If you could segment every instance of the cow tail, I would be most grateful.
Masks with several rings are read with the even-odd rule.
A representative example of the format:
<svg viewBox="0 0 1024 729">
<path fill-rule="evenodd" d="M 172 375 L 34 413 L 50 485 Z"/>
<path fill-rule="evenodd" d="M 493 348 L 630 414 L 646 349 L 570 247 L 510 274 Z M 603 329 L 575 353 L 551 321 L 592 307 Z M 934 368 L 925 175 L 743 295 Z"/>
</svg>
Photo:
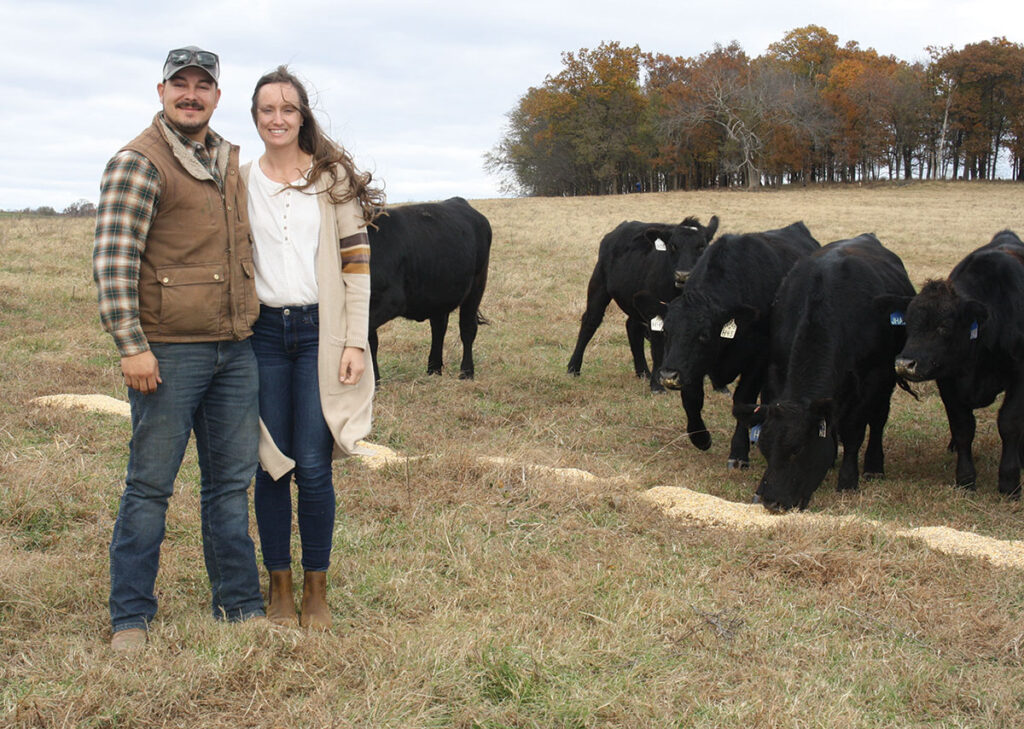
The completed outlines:
<svg viewBox="0 0 1024 729">
<path fill-rule="evenodd" d="M 897 376 L 896 381 L 897 385 L 903 390 L 910 394 L 915 400 L 920 401 L 920 397 L 912 388 L 909 382 L 902 377 Z"/>
</svg>

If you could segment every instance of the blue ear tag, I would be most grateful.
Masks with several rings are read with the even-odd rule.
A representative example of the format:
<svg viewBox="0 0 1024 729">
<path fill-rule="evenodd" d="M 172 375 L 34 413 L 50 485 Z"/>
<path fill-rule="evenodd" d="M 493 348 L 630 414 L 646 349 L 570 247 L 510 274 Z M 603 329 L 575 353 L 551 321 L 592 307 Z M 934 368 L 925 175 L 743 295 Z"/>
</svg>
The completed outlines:
<svg viewBox="0 0 1024 729">
<path fill-rule="evenodd" d="M 751 427 L 749 433 L 750 443 L 755 444 L 758 442 L 761 430 L 761 425 L 759 424 Z"/>
<path fill-rule="evenodd" d="M 978 339 L 979 328 L 978 321 L 973 321 L 970 327 L 970 339 L 974 340 Z"/>
<path fill-rule="evenodd" d="M 905 321 L 904 317 L 903 312 L 892 312 L 890 316 L 890 322 L 892 326 L 905 326 Z"/>
</svg>

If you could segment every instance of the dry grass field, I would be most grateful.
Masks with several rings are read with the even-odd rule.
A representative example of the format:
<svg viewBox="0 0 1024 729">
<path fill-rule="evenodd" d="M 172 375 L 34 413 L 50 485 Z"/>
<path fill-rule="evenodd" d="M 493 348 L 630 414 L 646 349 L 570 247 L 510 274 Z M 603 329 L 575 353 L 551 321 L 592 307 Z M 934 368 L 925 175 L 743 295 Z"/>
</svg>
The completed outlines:
<svg viewBox="0 0 1024 729">
<path fill-rule="evenodd" d="M 109 653 L 107 550 L 127 456 L 128 422 L 114 415 L 36 407 L 29 401 L 40 395 L 89 392 L 125 398 L 112 343 L 99 327 L 90 270 L 91 220 L 0 218 L 0 727 L 860 727 L 1024 727 L 1024 571 L 973 557 L 945 554 L 895 532 L 916 527 L 949 527 L 1003 540 L 1024 539 L 1024 507 L 995 493 L 999 442 L 993 408 L 979 412 L 977 492 L 955 490 L 946 421 L 933 384 L 919 386 L 920 402 L 897 390 L 886 435 L 887 477 L 840 496 L 830 475 L 804 516 L 780 519 L 776 528 L 741 530 L 666 515 L 640 496 L 650 487 L 680 487 L 747 503 L 764 466 L 757 453 L 748 472 L 725 471 L 730 401 L 710 392 L 706 412 L 715 441 L 709 452 L 696 451 L 685 436 L 678 394 L 655 396 L 633 376 L 621 313 L 612 306 L 586 354 L 580 379 L 565 374 L 600 237 L 624 219 L 676 222 L 689 215 L 721 217 L 720 233 L 769 229 L 802 219 L 822 243 L 871 231 L 903 258 L 914 284 L 945 275 L 960 258 L 1007 226 L 1024 234 L 1024 185 L 931 183 L 877 187 L 654 194 L 603 198 L 474 200 L 495 231 L 473 382 L 454 377 L 461 350 L 453 322 L 443 377 L 426 377 L 428 325 L 395 321 L 380 330 L 381 385 L 371 440 L 410 457 L 375 470 L 356 460 L 337 464 L 338 517 L 329 593 L 336 624 L 329 636 L 216 623 L 207 616 L 208 589 L 202 565 L 194 453 L 188 456 L 170 509 L 158 588 L 161 606 L 145 651 L 128 659 Z M 533 466 L 586 470 L 597 477 L 587 481 Z"/>
</svg>

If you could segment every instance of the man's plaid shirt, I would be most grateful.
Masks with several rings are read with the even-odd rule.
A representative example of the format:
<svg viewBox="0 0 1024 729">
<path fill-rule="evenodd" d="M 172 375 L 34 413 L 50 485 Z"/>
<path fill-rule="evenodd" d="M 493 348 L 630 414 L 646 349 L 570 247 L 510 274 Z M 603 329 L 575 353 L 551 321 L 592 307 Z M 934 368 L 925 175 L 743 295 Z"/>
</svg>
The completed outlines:
<svg viewBox="0 0 1024 729">
<path fill-rule="evenodd" d="M 160 178 L 157 169 L 146 157 L 132 150 L 122 150 L 109 161 L 102 176 L 94 237 L 93 271 L 98 293 L 99 312 L 103 328 L 111 334 L 122 358 L 149 350 L 149 345 L 141 327 L 138 308 L 138 284 L 141 257 L 145 249 L 147 236 L 158 207 L 160 190 Z M 215 160 L 222 149 L 228 149 L 219 135 L 208 130 L 205 146 L 188 139 L 165 123 L 161 112 L 160 122 L 183 151 L 190 152 L 208 170 L 219 185 L 223 183 Z"/>
</svg>

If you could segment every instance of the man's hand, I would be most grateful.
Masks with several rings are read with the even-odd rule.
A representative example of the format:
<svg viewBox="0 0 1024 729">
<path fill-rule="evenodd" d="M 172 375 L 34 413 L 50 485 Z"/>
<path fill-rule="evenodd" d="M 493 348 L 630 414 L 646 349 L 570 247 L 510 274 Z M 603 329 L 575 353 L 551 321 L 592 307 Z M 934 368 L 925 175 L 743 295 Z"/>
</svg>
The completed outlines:
<svg viewBox="0 0 1024 729">
<path fill-rule="evenodd" d="M 339 370 L 339 380 L 340 384 L 355 385 L 360 381 L 365 369 L 365 362 L 363 349 L 355 347 L 344 347 L 342 355 Z"/>
<path fill-rule="evenodd" d="M 162 383 L 159 373 L 158 361 L 151 351 L 146 351 L 141 353 L 121 358 L 121 367 L 126 385 L 130 388 L 135 389 L 144 394 L 150 394 L 156 390 L 158 385 Z"/>
</svg>

